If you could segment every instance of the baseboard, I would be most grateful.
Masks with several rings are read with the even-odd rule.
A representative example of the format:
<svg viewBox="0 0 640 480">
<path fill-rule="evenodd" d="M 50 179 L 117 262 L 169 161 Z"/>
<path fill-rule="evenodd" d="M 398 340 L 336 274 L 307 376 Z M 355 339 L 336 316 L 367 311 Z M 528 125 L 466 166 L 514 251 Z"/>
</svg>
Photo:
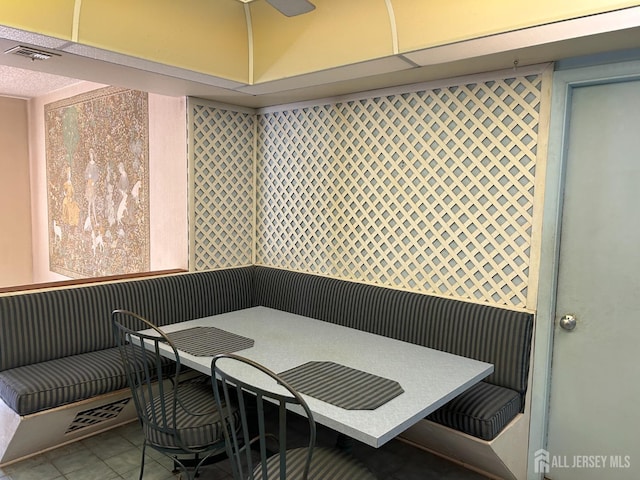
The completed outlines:
<svg viewBox="0 0 640 480">
<path fill-rule="evenodd" d="M 127 388 L 86 400 L 25 416 L 18 415 L 0 399 L 0 423 L 2 427 L 0 437 L 0 467 L 10 464 L 75 441 L 91 436 L 137 419 L 135 407 L 131 398 L 131 391 Z"/>
<path fill-rule="evenodd" d="M 527 476 L 528 434 L 528 417 L 520 413 L 496 438 L 490 441 L 486 441 L 461 432 L 427 420 L 422 420 L 401 434 L 398 438 L 403 441 L 459 464 L 493 479 L 504 480 L 525 480 Z"/>
</svg>

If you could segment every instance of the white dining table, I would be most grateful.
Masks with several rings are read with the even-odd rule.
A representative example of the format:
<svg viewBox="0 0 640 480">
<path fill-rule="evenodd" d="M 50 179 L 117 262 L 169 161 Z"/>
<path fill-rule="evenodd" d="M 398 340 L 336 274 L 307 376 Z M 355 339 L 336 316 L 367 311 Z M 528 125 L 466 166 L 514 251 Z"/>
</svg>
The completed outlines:
<svg viewBox="0 0 640 480">
<path fill-rule="evenodd" d="M 164 332 L 174 332 L 199 326 L 212 327 L 253 339 L 254 345 L 234 353 L 260 363 L 278 374 L 311 361 L 329 361 L 398 382 L 404 392 L 373 410 L 349 410 L 303 394 L 317 422 L 347 436 L 377 448 L 384 444 L 493 372 L 491 364 L 370 333 L 282 311 L 259 306 L 204 318 L 163 326 Z M 211 356 L 198 356 L 179 350 L 182 364 L 211 376 Z"/>
</svg>

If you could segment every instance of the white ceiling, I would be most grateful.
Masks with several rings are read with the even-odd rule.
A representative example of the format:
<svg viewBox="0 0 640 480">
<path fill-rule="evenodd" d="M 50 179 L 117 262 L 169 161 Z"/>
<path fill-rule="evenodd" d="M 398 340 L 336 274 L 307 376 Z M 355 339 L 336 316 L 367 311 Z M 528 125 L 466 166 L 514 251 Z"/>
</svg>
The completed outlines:
<svg viewBox="0 0 640 480">
<path fill-rule="evenodd" d="M 4 65 L 0 65 L 0 96 L 14 97 L 27 99 L 44 95 L 59 89 L 73 85 L 80 82 L 80 80 L 36 71 L 23 69 Z"/>
</svg>

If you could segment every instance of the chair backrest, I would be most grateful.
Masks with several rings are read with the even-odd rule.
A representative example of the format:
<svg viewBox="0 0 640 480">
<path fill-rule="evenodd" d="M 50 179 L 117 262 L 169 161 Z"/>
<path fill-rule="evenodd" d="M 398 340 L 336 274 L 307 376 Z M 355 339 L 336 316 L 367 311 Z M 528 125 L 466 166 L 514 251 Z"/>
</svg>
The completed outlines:
<svg viewBox="0 0 640 480">
<path fill-rule="evenodd" d="M 295 478 L 307 480 L 316 439 L 316 426 L 311 412 L 306 402 L 297 391 L 275 373 L 263 366 L 249 359 L 233 354 L 222 354 L 213 358 L 211 367 L 213 387 L 217 406 L 220 411 L 226 427 L 224 431 L 227 450 L 235 480 L 264 480 L 275 478 L 279 470 L 279 479 Z M 301 461 L 293 465 L 287 465 L 286 460 L 288 447 L 287 420 L 293 414 L 286 409 L 295 405 L 296 411 L 305 415 L 308 422 L 308 443 L 297 445 Z M 277 446 L 277 453 L 272 447 L 271 439 L 275 439 Z M 235 405 L 239 409 L 236 413 L 227 406 Z M 299 452 L 302 447 L 307 452 Z M 251 454 L 257 451 L 257 456 Z M 240 428 L 236 424 L 239 420 Z"/>
<path fill-rule="evenodd" d="M 112 322 L 115 339 L 120 351 L 134 403 L 148 443 L 154 445 L 154 439 L 171 437 L 174 445 L 182 446 L 179 432 L 176 427 L 176 416 L 178 397 L 176 388 L 181 366 L 177 349 L 163 331 L 141 316 L 127 310 L 113 310 L 112 315 Z M 160 354 L 162 343 L 171 350 L 175 359 L 175 366 Z M 150 330 L 154 333 L 142 333 L 138 330 Z M 155 446 L 163 447 L 168 443 L 165 441 Z"/>
</svg>

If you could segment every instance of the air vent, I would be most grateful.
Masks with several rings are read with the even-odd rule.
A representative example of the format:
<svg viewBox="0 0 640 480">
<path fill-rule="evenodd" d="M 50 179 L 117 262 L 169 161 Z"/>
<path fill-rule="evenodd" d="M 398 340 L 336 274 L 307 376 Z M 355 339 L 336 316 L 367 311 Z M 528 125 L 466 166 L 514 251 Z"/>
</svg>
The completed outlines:
<svg viewBox="0 0 640 480">
<path fill-rule="evenodd" d="M 58 54 L 52 53 L 40 50 L 30 47 L 21 46 L 17 46 L 3 52 L 6 54 L 12 54 L 17 55 L 31 59 L 32 61 L 39 60 L 47 60 L 54 56 L 61 56 Z"/>
</svg>

